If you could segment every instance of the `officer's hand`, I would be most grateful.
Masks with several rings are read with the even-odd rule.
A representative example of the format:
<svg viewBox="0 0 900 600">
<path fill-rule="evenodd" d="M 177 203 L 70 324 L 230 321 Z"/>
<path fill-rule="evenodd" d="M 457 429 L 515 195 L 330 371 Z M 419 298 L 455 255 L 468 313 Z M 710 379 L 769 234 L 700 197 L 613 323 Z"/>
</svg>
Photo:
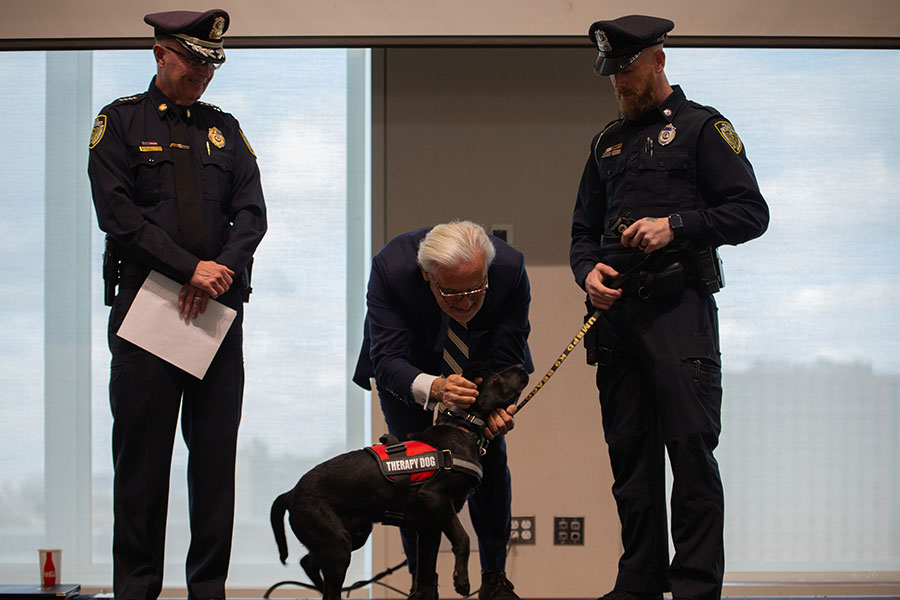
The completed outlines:
<svg viewBox="0 0 900 600">
<path fill-rule="evenodd" d="M 466 379 L 460 375 L 453 374 L 445 378 L 443 377 L 436 378 L 432 385 L 432 398 L 444 403 L 446 405 L 453 405 L 466 409 L 474 403 L 478 395 L 477 384 L 481 383 L 482 379 L 477 377 L 474 382 Z"/>
<path fill-rule="evenodd" d="M 590 297 L 591 303 L 594 307 L 604 310 L 608 310 L 615 301 L 622 297 L 622 290 L 608 288 L 604 284 L 609 278 L 618 276 L 620 273 L 610 266 L 603 263 L 597 263 L 594 268 L 587 276 L 585 280 L 585 288 Z"/>
<path fill-rule="evenodd" d="M 489 415 L 487 422 L 487 426 L 485 430 L 485 435 L 489 440 L 499 435 L 504 435 L 513 430 L 514 426 L 513 415 L 516 413 L 517 405 L 511 405 L 505 409 L 497 409 Z"/>
<path fill-rule="evenodd" d="M 196 267 L 189 283 L 198 288 L 204 291 L 213 298 L 216 298 L 227 291 L 232 283 L 234 272 L 230 269 L 213 261 L 203 261 L 201 260 Z"/>
<path fill-rule="evenodd" d="M 185 284 L 179 292 L 178 301 L 178 309 L 184 319 L 196 319 L 199 314 L 205 312 L 209 299 L 209 295 L 205 292 L 190 284 Z"/>
<path fill-rule="evenodd" d="M 622 245 L 626 247 L 639 248 L 647 254 L 666 246 L 674 239 L 674 233 L 670 227 L 667 218 L 645 217 L 635 222 L 622 233 L 621 240 Z"/>
</svg>

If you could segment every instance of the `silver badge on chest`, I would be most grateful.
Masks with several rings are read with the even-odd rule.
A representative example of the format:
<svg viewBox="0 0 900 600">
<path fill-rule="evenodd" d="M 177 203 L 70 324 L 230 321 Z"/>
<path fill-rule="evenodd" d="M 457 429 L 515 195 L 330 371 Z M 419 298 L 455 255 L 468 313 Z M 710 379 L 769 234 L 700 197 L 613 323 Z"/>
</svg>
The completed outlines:
<svg viewBox="0 0 900 600">
<path fill-rule="evenodd" d="M 667 145 L 673 141 L 676 135 L 676 130 L 673 124 L 669 123 L 660 132 L 658 138 L 659 143 L 664 146 Z"/>
</svg>

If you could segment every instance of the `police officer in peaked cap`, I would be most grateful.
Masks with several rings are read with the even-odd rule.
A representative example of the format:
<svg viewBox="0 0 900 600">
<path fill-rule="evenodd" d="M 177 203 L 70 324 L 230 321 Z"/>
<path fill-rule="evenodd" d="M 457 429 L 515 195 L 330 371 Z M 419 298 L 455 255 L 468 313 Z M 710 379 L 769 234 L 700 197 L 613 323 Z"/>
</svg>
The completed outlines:
<svg viewBox="0 0 900 600">
<path fill-rule="evenodd" d="M 594 65 L 594 70 L 597 75 L 606 76 L 615 74 L 635 61 L 644 48 L 663 43 L 667 35 L 674 27 L 674 23 L 667 19 L 641 15 L 632 15 L 609 21 L 599 21 L 592 24 L 589 30 L 589 36 L 597 45 L 599 53 Z"/>
<path fill-rule="evenodd" d="M 241 412 L 244 377 L 242 341 L 243 303 L 248 299 L 252 258 L 268 224 L 256 158 L 233 115 L 199 100 L 225 57 L 222 40 L 230 22 L 227 11 L 215 9 L 203 12 L 177 11 L 148 14 L 143 19 L 154 28 L 156 72 L 146 92 L 121 98 L 104 107 L 95 119 L 89 145 L 89 173 L 98 224 L 107 236 L 104 276 L 110 313 L 108 341 L 112 357 L 109 391 L 113 420 L 112 436 L 114 473 L 113 587 L 117 599 L 157 599 L 162 588 L 171 456 L 180 412 L 182 436 L 188 449 L 188 481 L 191 540 L 186 559 L 187 590 L 190 599 L 224 598 L 232 542 L 237 435 Z M 187 323 L 194 321 L 214 300 L 234 309 L 237 313 L 206 372 L 200 378 L 116 335 L 137 294 L 151 270 L 163 274 L 181 286 L 173 307 Z"/>
<path fill-rule="evenodd" d="M 670 589 L 674 599 L 718 600 L 721 596 L 724 567 L 724 496 L 718 465 L 713 453 L 719 441 L 722 393 L 717 311 L 714 295 L 724 283 L 717 252 L 718 246 L 740 244 L 763 234 L 770 215 L 741 140 L 731 123 L 716 110 L 688 100 L 679 86 L 668 84 L 663 45 L 675 23 L 665 18 L 635 15 L 592 23 L 588 35 L 598 51 L 593 71 L 610 79 L 620 115 L 593 138 L 579 186 L 573 214 L 570 265 L 578 285 L 587 292 L 588 310 L 599 317 L 585 342 L 596 377 L 614 482 L 613 493 L 620 516 L 623 548 L 614 590 L 602 598 L 609 600 L 659 600 Z M 669 561 L 665 461 L 668 456 L 673 475 L 671 533 L 675 554 Z"/>
<path fill-rule="evenodd" d="M 154 27 L 155 36 L 172 36 L 181 46 L 198 60 L 205 61 L 212 64 L 221 65 L 225 60 L 223 37 L 229 26 L 229 16 L 226 11 L 219 9 L 214 9 L 203 12 L 185 11 L 173 11 L 148 14 L 144 18 L 145 23 Z"/>
</svg>

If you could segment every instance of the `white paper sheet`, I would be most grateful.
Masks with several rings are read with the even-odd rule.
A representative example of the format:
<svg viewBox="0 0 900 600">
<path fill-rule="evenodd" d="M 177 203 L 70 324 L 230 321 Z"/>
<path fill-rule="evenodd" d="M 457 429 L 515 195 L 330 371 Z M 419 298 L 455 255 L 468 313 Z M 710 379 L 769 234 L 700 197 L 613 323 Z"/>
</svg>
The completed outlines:
<svg viewBox="0 0 900 600">
<path fill-rule="evenodd" d="M 151 271 L 135 298 L 118 331 L 118 336 L 150 352 L 200 379 L 204 376 L 222 341 L 236 315 L 236 311 L 210 298 L 205 311 L 195 319 L 184 319 L 178 309 L 178 294 L 183 285 L 157 272 Z"/>
</svg>

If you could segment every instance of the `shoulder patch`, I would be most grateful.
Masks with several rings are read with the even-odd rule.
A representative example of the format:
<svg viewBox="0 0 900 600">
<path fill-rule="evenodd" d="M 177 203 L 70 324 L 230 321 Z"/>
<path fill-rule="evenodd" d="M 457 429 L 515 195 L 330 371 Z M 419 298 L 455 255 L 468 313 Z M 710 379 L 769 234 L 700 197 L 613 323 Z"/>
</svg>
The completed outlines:
<svg viewBox="0 0 900 600">
<path fill-rule="evenodd" d="M 239 126 L 238 130 L 243 141 L 250 152 L 256 159 L 258 157 L 257 156 L 243 133 L 242 129 Z"/>
<path fill-rule="evenodd" d="M 101 140 L 105 132 L 107 120 L 107 116 L 103 114 L 99 114 L 96 118 L 94 122 L 90 138 L 89 149 L 93 149 Z"/>
<path fill-rule="evenodd" d="M 715 126 L 722 137 L 734 151 L 736 154 L 740 154 L 742 147 L 742 141 L 729 121 L 716 121 Z"/>
</svg>

